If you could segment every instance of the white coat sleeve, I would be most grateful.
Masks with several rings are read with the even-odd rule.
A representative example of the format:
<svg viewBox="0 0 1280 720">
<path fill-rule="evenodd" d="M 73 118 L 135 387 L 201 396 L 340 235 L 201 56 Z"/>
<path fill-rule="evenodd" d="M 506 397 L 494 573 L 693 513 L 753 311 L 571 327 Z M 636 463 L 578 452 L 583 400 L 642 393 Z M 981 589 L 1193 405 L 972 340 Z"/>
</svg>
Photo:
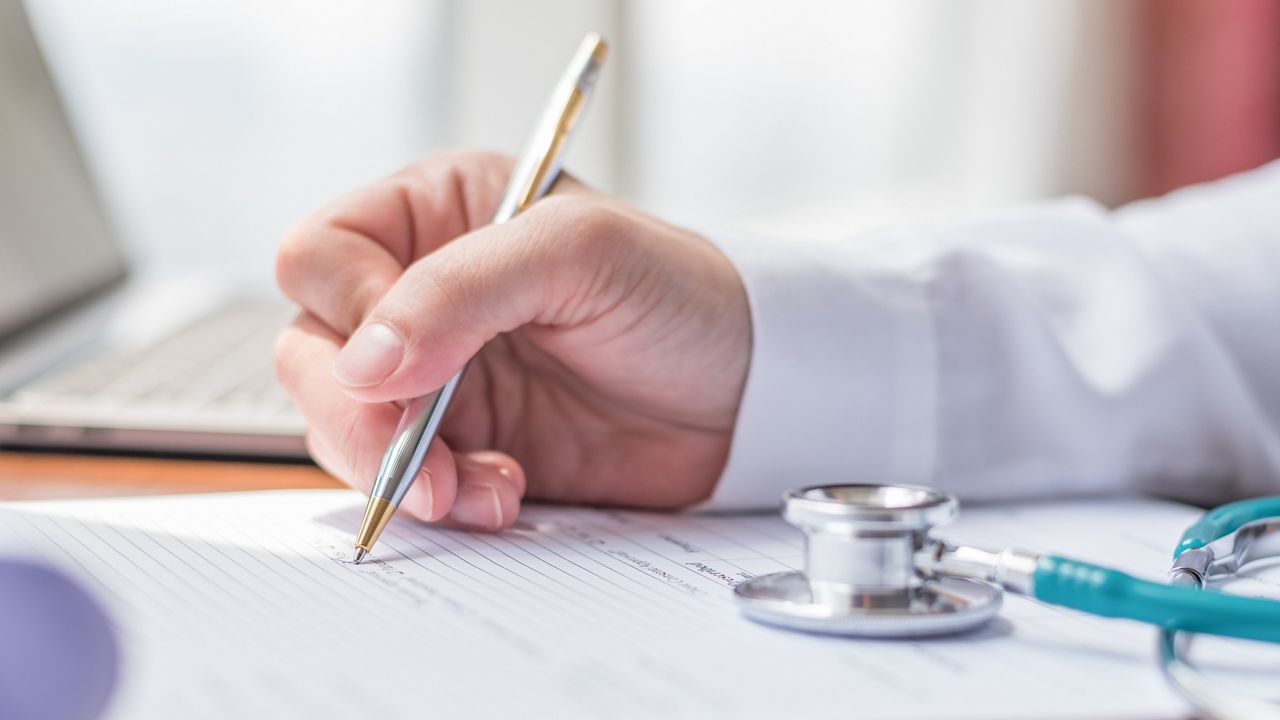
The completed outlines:
<svg viewBox="0 0 1280 720">
<path fill-rule="evenodd" d="M 721 509 L 774 507 L 789 486 L 835 482 L 912 483 L 938 486 L 968 499 L 1140 492 L 1207 502 L 1280 491 L 1280 162 L 1255 171 L 1110 211 L 1085 200 L 1069 199 L 964 222 L 879 231 L 842 241 L 794 243 L 742 236 L 714 238 L 744 277 L 754 325 L 752 359 L 729 460 L 708 508 Z"/>
</svg>

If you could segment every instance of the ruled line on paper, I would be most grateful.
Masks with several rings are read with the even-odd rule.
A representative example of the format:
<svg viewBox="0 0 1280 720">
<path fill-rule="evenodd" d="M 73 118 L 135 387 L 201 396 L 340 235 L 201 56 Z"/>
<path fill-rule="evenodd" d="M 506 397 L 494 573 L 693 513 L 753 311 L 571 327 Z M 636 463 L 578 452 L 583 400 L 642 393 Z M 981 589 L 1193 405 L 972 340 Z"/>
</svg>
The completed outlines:
<svg viewBox="0 0 1280 720">
<path fill-rule="evenodd" d="M 20 552 L 58 563 L 97 591 L 120 628 L 127 661 L 114 718 L 260 716 L 321 718 L 509 715 L 575 717 L 829 716 L 834 706 L 878 717 L 1023 717 L 1032 706 L 1044 717 L 1106 714 L 1160 717 L 1181 711 L 1150 666 L 1150 642 L 1146 629 L 1091 619 L 1010 597 L 1003 620 L 974 635 L 929 642 L 857 642 L 780 632 L 743 621 L 732 602 L 731 587 L 748 576 L 799 566 L 803 539 L 775 515 L 732 517 L 535 506 L 524 510 L 516 528 L 493 536 L 434 528 L 400 518 L 392 521 L 369 562 L 352 566 L 350 545 L 363 498 L 344 491 L 284 491 L 244 494 L 0 504 L 0 551 Z M 1118 563 L 1152 563 L 1151 548 L 1105 529 L 1123 520 L 1129 536 L 1141 537 L 1179 530 L 1190 511 L 1173 505 L 1140 504 L 978 509 L 955 526 L 956 537 L 1058 549 L 1086 519 L 1100 530 L 1079 547 Z M 799 687 L 822 687 L 822 693 L 796 693 Z"/>
</svg>

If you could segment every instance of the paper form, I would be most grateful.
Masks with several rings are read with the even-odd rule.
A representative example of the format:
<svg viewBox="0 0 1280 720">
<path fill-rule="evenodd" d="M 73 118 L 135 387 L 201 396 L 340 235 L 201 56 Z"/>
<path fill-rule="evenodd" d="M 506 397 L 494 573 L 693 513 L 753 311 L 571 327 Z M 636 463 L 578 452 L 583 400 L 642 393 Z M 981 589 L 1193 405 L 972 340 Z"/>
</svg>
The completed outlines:
<svg viewBox="0 0 1280 720">
<path fill-rule="evenodd" d="M 801 537 L 775 514 L 732 517 L 547 507 L 526 507 L 516 529 L 495 536 L 440 530 L 397 517 L 365 564 L 350 565 L 352 535 L 360 520 L 365 498 L 348 491 L 297 490 L 240 494 L 0 504 L 0 553 L 33 555 L 65 568 L 97 592 L 116 623 L 126 655 L 112 718 L 691 717 L 930 718 L 1183 717 L 1187 709 L 1167 690 L 1154 665 L 1154 631 L 1132 623 L 1090 618 L 1009 595 L 1000 619 L 971 635 L 922 641 L 855 641 L 789 633 L 752 624 L 738 615 L 729 589 L 743 578 L 800 564 Z M 1163 574 L 1174 539 L 1198 511 L 1157 501 L 1123 500 L 972 508 L 943 533 L 952 539 L 997 547 L 1016 545 L 1102 561 L 1154 578 Z"/>
</svg>

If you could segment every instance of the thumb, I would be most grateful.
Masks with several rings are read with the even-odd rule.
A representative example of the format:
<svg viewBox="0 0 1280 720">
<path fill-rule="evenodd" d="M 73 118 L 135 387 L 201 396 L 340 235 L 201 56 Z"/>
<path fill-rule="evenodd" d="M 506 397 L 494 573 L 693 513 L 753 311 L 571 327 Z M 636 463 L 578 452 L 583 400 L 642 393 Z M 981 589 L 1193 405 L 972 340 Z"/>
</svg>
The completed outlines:
<svg viewBox="0 0 1280 720">
<path fill-rule="evenodd" d="M 564 196 L 545 199 L 520 216 L 502 225 L 485 227 L 461 237 L 413 263 L 374 306 L 334 360 L 333 376 L 353 397 L 368 402 L 386 402 L 421 396 L 437 390 L 491 339 L 529 323 L 560 325 L 584 322 L 608 305 L 599 300 L 618 257 L 621 214 L 587 198 Z"/>
</svg>

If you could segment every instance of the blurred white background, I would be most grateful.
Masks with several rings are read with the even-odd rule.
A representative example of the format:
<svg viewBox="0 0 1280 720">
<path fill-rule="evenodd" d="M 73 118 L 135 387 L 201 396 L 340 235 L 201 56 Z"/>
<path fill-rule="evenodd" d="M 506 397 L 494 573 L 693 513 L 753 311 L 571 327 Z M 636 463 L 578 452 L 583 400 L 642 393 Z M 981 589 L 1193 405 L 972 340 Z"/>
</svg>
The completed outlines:
<svg viewBox="0 0 1280 720">
<path fill-rule="evenodd" d="M 555 80 L 586 29 L 598 29 L 614 50 L 586 131 L 570 152 L 569 167 L 589 181 L 670 219 L 788 236 L 850 233 L 876 225 L 1080 190 L 1109 200 L 1125 186 L 1124 148 L 1117 131 L 1132 80 L 1106 59 L 1123 40 L 1127 19 L 1123 5 L 1063 0 L 1029 3 L 992 0 L 900 0 L 895 2 L 606 0 L 382 0 L 370 3 L 334 0 L 29 0 L 29 9 L 124 240 L 135 260 L 152 269 L 176 265 L 217 268 L 255 283 L 269 283 L 275 244 L 290 226 L 329 200 L 436 150 L 472 146 L 517 152 Z"/>
</svg>

